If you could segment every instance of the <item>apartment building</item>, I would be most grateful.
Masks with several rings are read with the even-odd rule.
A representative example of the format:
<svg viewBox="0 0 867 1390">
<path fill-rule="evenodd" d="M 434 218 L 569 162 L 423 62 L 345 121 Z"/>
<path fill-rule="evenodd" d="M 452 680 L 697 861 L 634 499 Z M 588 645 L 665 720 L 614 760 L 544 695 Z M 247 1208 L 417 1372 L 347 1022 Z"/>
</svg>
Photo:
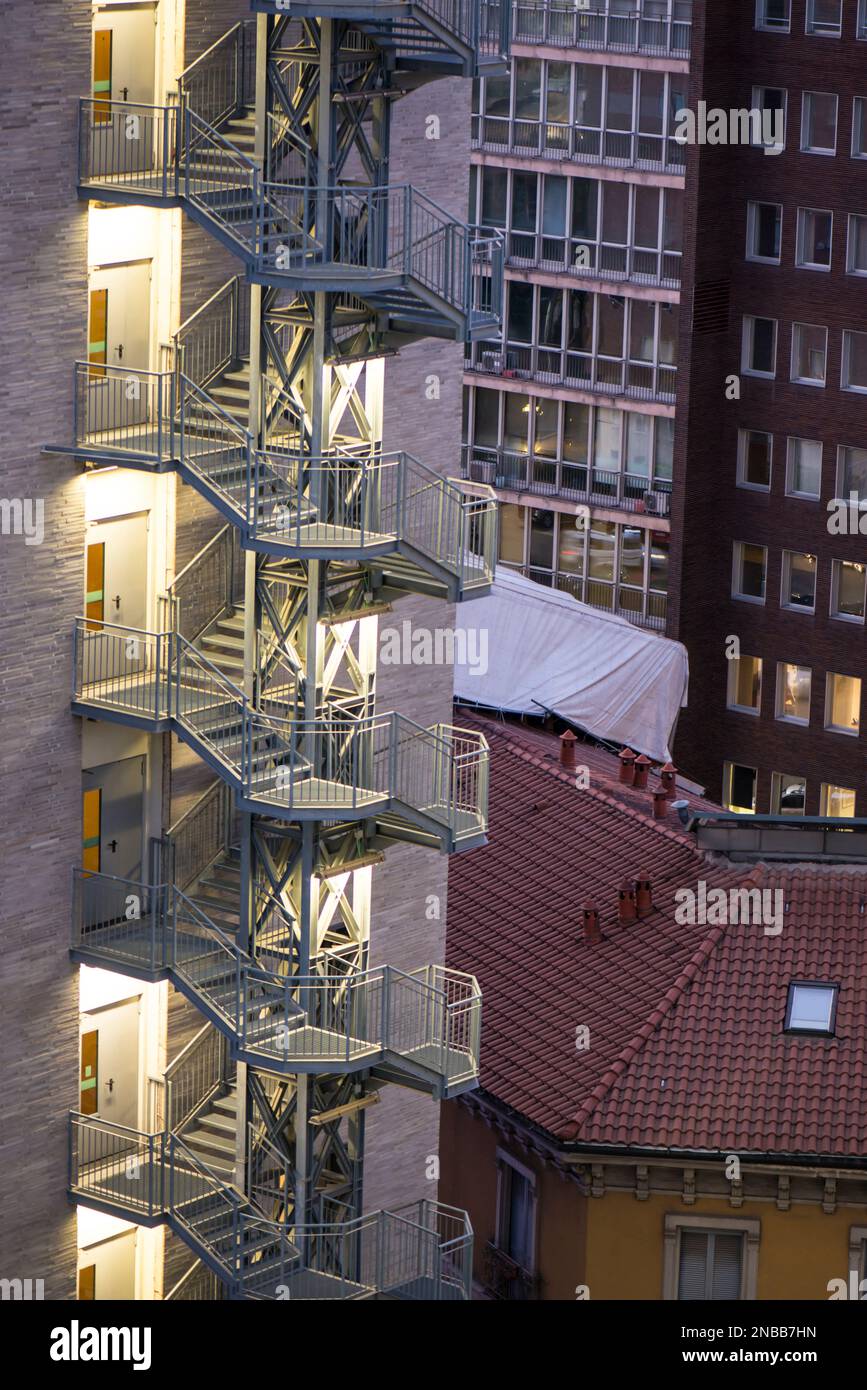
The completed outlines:
<svg viewBox="0 0 867 1390">
<path fill-rule="evenodd" d="M 2 92 L 5 310 L 19 336 L 3 395 L 2 676 L 6 731 L 1 762 L 4 1089 L 2 1277 L 43 1280 L 48 1299 L 466 1298 L 473 1236 L 465 1215 L 436 1202 L 437 1102 L 477 1084 L 480 997 L 476 982 L 443 966 L 447 856 L 485 841 L 487 750 L 483 737 L 452 728 L 450 673 L 394 670 L 377 677 L 378 622 L 448 620 L 450 605 L 487 591 L 493 574 L 496 505 L 490 489 L 457 483 L 463 342 L 499 326 L 500 245 L 466 225 L 465 182 L 449 174 L 448 138 L 468 128 L 471 79 L 503 70 L 509 10 L 460 0 L 421 20 L 415 6 L 365 0 L 226 0 L 43 0 L 38 31 L 39 96 L 32 3 L 11 0 L 4 29 L 10 80 Z"/>
<path fill-rule="evenodd" d="M 514 6 L 510 74 L 483 77 L 474 84 L 470 215 L 480 226 L 502 230 L 506 251 L 506 297 L 503 334 L 474 342 L 465 363 L 464 476 L 494 485 L 501 502 L 499 559 L 541 583 L 561 587 L 585 602 L 661 632 L 667 613 L 681 266 L 685 147 L 674 138 L 676 111 L 685 105 L 691 42 L 692 0 L 595 0 L 580 6 L 560 0 L 518 0 Z"/>
<path fill-rule="evenodd" d="M 675 760 L 732 810 L 800 816 L 849 817 L 867 814 L 863 783 L 862 698 L 867 669 L 864 643 L 867 555 L 861 507 L 867 491 L 867 334 L 863 331 L 867 302 L 867 80 L 867 8 L 862 0 L 756 0 L 756 4 L 696 7 L 689 107 L 761 113 L 766 129 L 753 122 L 730 142 L 688 148 L 683 273 L 693 289 L 681 351 L 673 503 L 673 597 L 668 630 L 688 646 L 691 669 L 690 702 L 680 721 Z"/>
</svg>

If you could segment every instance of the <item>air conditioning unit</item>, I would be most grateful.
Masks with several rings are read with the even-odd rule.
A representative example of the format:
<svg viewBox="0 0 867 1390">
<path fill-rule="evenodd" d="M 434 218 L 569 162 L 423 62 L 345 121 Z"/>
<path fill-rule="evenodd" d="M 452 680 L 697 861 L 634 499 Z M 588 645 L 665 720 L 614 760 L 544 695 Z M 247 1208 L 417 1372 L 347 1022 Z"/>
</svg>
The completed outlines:
<svg viewBox="0 0 867 1390">
<path fill-rule="evenodd" d="M 481 354 L 481 365 L 483 370 L 495 373 L 501 373 L 505 365 L 505 359 L 504 354 L 490 351 L 486 351 Z"/>
<path fill-rule="evenodd" d="M 649 514 L 663 516 L 667 516 L 669 512 L 669 494 L 657 491 L 646 491 L 643 495 L 643 499 L 645 511 Z"/>
</svg>

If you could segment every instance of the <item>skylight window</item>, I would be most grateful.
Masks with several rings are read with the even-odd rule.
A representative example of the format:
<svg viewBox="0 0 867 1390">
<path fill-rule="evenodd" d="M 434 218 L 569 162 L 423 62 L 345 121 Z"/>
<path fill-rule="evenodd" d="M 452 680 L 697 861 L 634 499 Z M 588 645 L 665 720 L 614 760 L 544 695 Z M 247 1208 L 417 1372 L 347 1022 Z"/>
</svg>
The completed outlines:
<svg viewBox="0 0 867 1390">
<path fill-rule="evenodd" d="M 792 982 L 789 988 L 785 1027 L 788 1032 L 833 1036 L 834 1030 L 838 986 L 819 982 Z"/>
</svg>

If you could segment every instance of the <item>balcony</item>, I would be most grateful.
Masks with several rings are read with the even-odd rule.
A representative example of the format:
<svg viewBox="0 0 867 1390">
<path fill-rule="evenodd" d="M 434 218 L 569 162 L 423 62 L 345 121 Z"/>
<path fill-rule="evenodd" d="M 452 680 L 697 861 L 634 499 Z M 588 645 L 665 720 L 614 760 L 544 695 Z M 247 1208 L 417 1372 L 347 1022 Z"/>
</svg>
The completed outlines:
<svg viewBox="0 0 867 1390">
<path fill-rule="evenodd" d="M 74 1202 L 148 1226 L 168 1223 L 210 1270 L 217 1274 L 233 1299 L 250 1300 L 466 1300 L 470 1299 L 473 1231 L 465 1214 L 442 1204 L 423 1201 L 393 1211 L 378 1211 L 343 1222 L 290 1225 L 265 1219 L 245 1196 L 210 1172 L 174 1132 L 150 1133 L 116 1125 L 72 1112 L 69 1121 L 69 1193 Z"/>
<path fill-rule="evenodd" d="M 492 1242 L 487 1242 L 484 1252 L 484 1287 L 489 1298 L 499 1301 L 523 1301 L 532 1300 L 539 1297 L 540 1281 L 539 1276 L 528 1271 Z"/>
<path fill-rule="evenodd" d="M 342 292 L 359 296 L 374 312 L 386 315 L 395 331 L 464 339 L 489 331 L 501 318 L 502 246 L 498 239 L 482 241 L 425 195 L 405 184 L 382 187 L 315 187 L 308 181 L 278 183 L 264 179 L 258 165 L 221 133 L 186 106 L 153 107 L 87 98 L 80 101 L 79 193 L 83 197 L 108 202 L 181 206 L 244 263 L 253 282 L 294 290 Z"/>
<path fill-rule="evenodd" d="M 653 15 L 647 13 L 649 6 L 636 3 L 631 11 L 605 0 L 593 0 L 586 6 L 563 3 L 563 0 L 516 0 L 513 15 L 513 43 L 687 59 L 690 54 L 692 22 L 692 0 L 674 0 L 673 4 L 656 8 L 669 9 L 667 14 Z"/>
<path fill-rule="evenodd" d="M 377 45 L 392 55 L 398 70 L 432 70 L 435 76 L 460 75 L 471 77 L 504 71 L 509 48 L 512 15 L 510 0 L 293 0 L 288 4 L 275 0 L 252 0 L 253 11 L 286 16 L 287 11 L 298 17 L 344 18 L 357 23 Z"/>
<path fill-rule="evenodd" d="M 438 842 L 448 852 L 484 844 L 487 821 L 488 747 L 483 736 L 441 724 L 425 729 L 393 712 L 357 720 L 343 718 L 308 721 L 295 718 L 292 706 L 270 699 L 255 707 L 243 692 L 178 633 L 145 631 L 79 618 L 75 624 L 73 644 L 74 712 L 157 731 L 170 728 L 234 788 L 245 810 L 292 820 L 356 820 L 392 816 Z"/>
<path fill-rule="evenodd" d="M 268 966 L 283 966 L 282 953 L 271 953 L 267 940 L 255 960 L 242 951 L 201 906 L 174 886 L 157 886 L 76 869 L 71 953 L 75 960 L 152 981 L 168 978 L 229 1041 L 232 1058 L 278 1074 L 373 1072 L 429 1091 L 438 1099 L 454 1096 L 477 1086 L 482 995 L 475 978 L 434 964 L 408 973 L 387 965 L 352 974 L 285 975 Z"/>
<path fill-rule="evenodd" d="M 546 497 L 560 497 L 594 506 L 664 517 L 670 515 L 671 481 L 625 472 L 605 470 L 578 463 L 498 449 L 463 445 L 462 476 L 472 482 L 490 485 L 497 489 Z"/>
<path fill-rule="evenodd" d="M 596 166 L 600 165 L 681 175 L 685 172 L 686 147 L 672 134 L 610 129 L 539 120 L 475 114 L 472 118 L 472 148 L 500 154 Z"/>
<path fill-rule="evenodd" d="M 682 255 L 680 251 L 663 250 L 595 240 L 585 237 L 552 236 L 548 234 L 510 230 L 504 233 L 505 265 L 518 269 L 531 269 L 564 274 L 579 280 L 600 280 L 675 289 L 680 287 Z"/>
<path fill-rule="evenodd" d="M 677 367 L 659 362 L 627 360 L 567 349 L 527 345 L 502 345 L 497 342 L 473 343 L 465 362 L 465 371 L 484 375 L 534 381 L 547 385 L 618 398 L 674 404 L 676 397 Z"/>
</svg>

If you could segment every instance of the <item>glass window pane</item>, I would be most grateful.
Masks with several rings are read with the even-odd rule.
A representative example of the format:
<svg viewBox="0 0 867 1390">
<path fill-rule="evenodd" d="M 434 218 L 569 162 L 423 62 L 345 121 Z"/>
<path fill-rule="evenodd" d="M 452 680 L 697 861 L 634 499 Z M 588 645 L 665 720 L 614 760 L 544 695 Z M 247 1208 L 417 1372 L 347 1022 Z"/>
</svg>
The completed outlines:
<svg viewBox="0 0 867 1390">
<path fill-rule="evenodd" d="M 512 225 L 515 230 L 535 232 L 537 221 L 537 194 L 538 176 L 534 173 L 514 172 L 513 177 L 512 208 Z"/>
<path fill-rule="evenodd" d="M 588 576 L 595 579 L 613 581 L 614 573 L 616 530 L 615 524 L 591 518 Z"/>
<path fill-rule="evenodd" d="M 499 442 L 498 431 L 499 402 L 500 392 L 479 388 L 475 389 L 475 408 L 474 443 L 481 447 L 496 448 Z"/>
<path fill-rule="evenodd" d="M 829 673 L 826 716 L 826 725 L 844 731 L 857 734 L 860 730 L 861 680 L 855 677 L 833 673 Z"/>
<path fill-rule="evenodd" d="M 509 341 L 529 343 L 532 339 L 533 286 L 513 281 L 508 284 L 508 324 L 507 335 Z"/>
<path fill-rule="evenodd" d="M 537 60 L 518 58 L 514 59 L 513 78 L 515 93 L 515 117 L 523 119 L 540 119 L 540 96 L 542 87 L 541 72 L 541 63 Z"/>
<path fill-rule="evenodd" d="M 528 435 L 530 400 L 526 395 L 508 392 L 504 396 L 504 423 L 503 446 L 508 451 L 523 453 L 528 452 Z"/>
<path fill-rule="evenodd" d="M 649 479 L 651 466 L 652 428 L 653 422 L 652 417 L 629 411 L 626 416 L 627 434 L 627 472 L 632 475 Z"/>
<path fill-rule="evenodd" d="M 506 170 L 485 167 L 481 170 L 482 178 L 482 203 L 481 220 L 484 225 L 494 227 L 504 227 L 506 223 Z"/>
<path fill-rule="evenodd" d="M 622 412 L 614 408 L 597 407 L 595 425 L 594 460 L 595 468 L 608 471 L 619 471 L 621 459 Z"/>
<path fill-rule="evenodd" d="M 586 464 L 588 459 L 588 440 L 590 421 L 590 407 L 585 405 L 567 404 L 565 408 L 563 452 L 564 459 L 572 463 Z"/>
<path fill-rule="evenodd" d="M 554 513 L 546 510 L 531 509 L 530 566 L 553 570 Z"/>
<path fill-rule="evenodd" d="M 865 580 L 867 576 L 864 565 L 856 562 L 836 561 L 834 565 L 834 588 L 833 595 L 835 615 L 863 619 L 865 615 Z"/>
<path fill-rule="evenodd" d="M 822 441 L 797 439 L 789 439 L 788 444 L 788 469 L 787 492 L 817 498 L 821 493 Z"/>
<path fill-rule="evenodd" d="M 524 530 L 527 509 L 518 505 L 501 503 L 498 509 L 500 538 L 500 559 L 507 563 L 519 565 L 523 563 Z"/>
<path fill-rule="evenodd" d="M 645 532 L 643 528 L 624 526 L 622 530 L 621 545 L 620 582 L 633 587 L 642 588 L 644 583 Z"/>
</svg>

